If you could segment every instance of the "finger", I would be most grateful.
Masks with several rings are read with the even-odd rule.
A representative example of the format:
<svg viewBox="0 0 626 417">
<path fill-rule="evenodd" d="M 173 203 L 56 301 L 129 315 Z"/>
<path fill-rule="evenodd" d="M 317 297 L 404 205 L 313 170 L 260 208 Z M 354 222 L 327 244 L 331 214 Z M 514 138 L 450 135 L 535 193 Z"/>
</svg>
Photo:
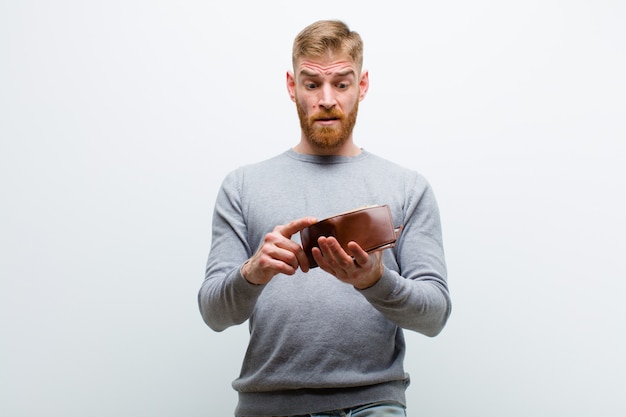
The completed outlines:
<svg viewBox="0 0 626 417">
<path fill-rule="evenodd" d="M 277 227 L 277 231 L 284 236 L 290 239 L 292 235 L 298 232 L 307 227 L 308 227 L 317 222 L 317 219 L 313 217 L 303 217 L 305 218 L 296 219 L 285 225 L 279 226 Z"/>
<path fill-rule="evenodd" d="M 307 257 L 302 247 L 297 243 L 292 240 L 285 237 L 281 235 L 281 239 L 275 242 L 274 245 L 278 248 L 289 252 L 286 254 L 289 258 L 289 264 L 297 268 L 299 264 L 304 273 L 309 271 L 310 267 Z"/>
<path fill-rule="evenodd" d="M 318 266 L 323 270 L 333 275 L 336 273 L 332 264 L 330 263 L 328 258 L 324 257 L 319 247 L 312 247 L 312 253 L 313 257 L 317 263 Z"/>
<path fill-rule="evenodd" d="M 369 253 L 363 250 L 356 242 L 352 241 L 347 244 L 347 251 L 353 258 L 357 266 L 361 266 L 366 265 L 370 258 Z"/>
<path fill-rule="evenodd" d="M 334 237 L 321 237 L 318 241 L 319 246 L 323 256 L 324 256 L 329 263 L 335 264 L 345 269 L 353 265 L 353 259 L 351 255 L 347 253 L 339 243 Z"/>
<path fill-rule="evenodd" d="M 299 247 L 297 251 L 295 253 L 297 258 L 298 264 L 299 264 L 302 271 L 306 273 L 310 270 L 310 265 L 308 259 L 308 258 L 303 250 Z"/>
<path fill-rule="evenodd" d="M 299 246 L 293 242 L 287 245 L 277 244 L 273 246 L 273 250 L 269 253 L 270 257 L 281 262 L 286 265 L 293 269 L 297 269 L 299 264 L 299 259 L 297 253 Z"/>
</svg>

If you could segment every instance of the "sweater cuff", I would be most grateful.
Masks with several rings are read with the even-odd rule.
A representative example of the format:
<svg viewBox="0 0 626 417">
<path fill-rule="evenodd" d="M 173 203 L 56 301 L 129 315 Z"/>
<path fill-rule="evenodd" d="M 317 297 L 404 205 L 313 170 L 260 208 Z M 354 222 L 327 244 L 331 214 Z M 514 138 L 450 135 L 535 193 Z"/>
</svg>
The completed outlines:
<svg viewBox="0 0 626 417">
<path fill-rule="evenodd" d="M 397 278 L 391 270 L 384 268 L 383 274 L 378 282 L 372 286 L 361 290 L 356 289 L 368 299 L 373 300 L 379 299 L 380 300 L 384 300 L 389 298 L 391 294 L 395 291 L 396 287 L 396 282 Z"/>
<path fill-rule="evenodd" d="M 232 278 L 233 288 L 237 294 L 242 294 L 246 296 L 254 297 L 259 295 L 266 286 L 263 284 L 255 284 L 248 281 L 243 275 L 239 267 Z"/>
</svg>

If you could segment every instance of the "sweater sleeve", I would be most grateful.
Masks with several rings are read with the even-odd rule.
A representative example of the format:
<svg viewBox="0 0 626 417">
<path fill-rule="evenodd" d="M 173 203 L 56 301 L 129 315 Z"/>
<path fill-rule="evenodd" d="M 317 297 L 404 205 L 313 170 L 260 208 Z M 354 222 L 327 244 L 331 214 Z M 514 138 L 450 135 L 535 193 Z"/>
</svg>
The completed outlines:
<svg viewBox="0 0 626 417">
<path fill-rule="evenodd" d="M 200 312 L 205 323 L 214 330 L 221 331 L 231 326 L 242 323 L 250 317 L 259 296 L 265 286 L 248 283 L 241 273 L 241 266 L 251 255 L 251 250 L 247 237 L 247 229 L 242 213 L 240 186 L 237 172 L 233 172 L 224 179 L 216 200 L 212 224 L 212 242 L 206 266 L 205 277 L 198 294 L 198 300 Z"/>
<path fill-rule="evenodd" d="M 393 251 L 398 265 L 397 271 L 386 266 L 382 278 L 374 286 L 359 291 L 370 303 L 390 320 L 400 327 L 416 331 L 431 337 L 439 334 L 445 325 L 451 312 L 451 304 L 447 281 L 447 273 L 445 261 L 439 212 L 433 191 L 423 178 L 418 178 L 416 191 L 408 194 L 414 198 L 406 203 L 404 213 L 404 227 Z"/>
</svg>

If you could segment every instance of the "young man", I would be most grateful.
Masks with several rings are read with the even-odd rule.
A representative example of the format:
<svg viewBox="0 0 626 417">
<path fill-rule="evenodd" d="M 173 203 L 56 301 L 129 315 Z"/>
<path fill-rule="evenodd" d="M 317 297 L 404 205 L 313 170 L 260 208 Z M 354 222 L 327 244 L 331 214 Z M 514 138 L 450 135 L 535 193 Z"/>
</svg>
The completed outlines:
<svg viewBox="0 0 626 417">
<path fill-rule="evenodd" d="M 360 101 L 365 98 L 369 85 L 368 71 L 362 71 L 363 47 L 360 36 L 340 21 L 319 21 L 307 27 L 295 39 L 293 49 L 293 72 L 287 72 L 286 83 L 290 98 L 295 102 L 301 125 L 301 137 L 297 146 L 269 160 L 236 169 L 224 178 L 214 209 L 212 242 L 204 281 L 199 292 L 199 306 L 204 321 L 216 332 L 249 319 L 250 338 L 240 375 L 232 384 L 239 394 L 236 416 L 290 416 L 326 413 L 357 416 L 405 416 L 405 392 L 410 380 L 403 367 L 405 345 L 402 328 L 433 336 L 439 334 L 446 322 L 451 309 L 437 203 L 429 184 L 420 174 L 367 152 L 355 145 L 352 134 Z M 368 253 L 353 241 L 344 250 L 334 237 L 321 237 L 312 255 L 320 268 L 311 268 L 300 242 L 300 232 L 320 219 L 368 205 L 389 204 L 394 222 L 404 227 L 393 248 Z"/>
</svg>

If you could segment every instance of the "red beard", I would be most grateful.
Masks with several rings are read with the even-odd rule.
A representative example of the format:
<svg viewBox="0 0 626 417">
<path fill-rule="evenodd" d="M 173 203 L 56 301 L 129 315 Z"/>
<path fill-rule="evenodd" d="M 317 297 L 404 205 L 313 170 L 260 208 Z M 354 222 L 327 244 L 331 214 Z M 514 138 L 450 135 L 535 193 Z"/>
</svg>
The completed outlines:
<svg viewBox="0 0 626 417">
<path fill-rule="evenodd" d="M 329 110 L 322 110 L 308 117 L 307 116 L 297 100 L 296 104 L 301 127 L 304 134 L 312 146 L 320 149 L 329 150 L 337 149 L 347 142 L 351 135 L 356 122 L 358 110 L 358 100 L 352 110 L 347 116 L 342 112 L 334 108 Z M 339 126 L 315 126 L 315 120 L 334 118 L 339 121 Z"/>
</svg>

